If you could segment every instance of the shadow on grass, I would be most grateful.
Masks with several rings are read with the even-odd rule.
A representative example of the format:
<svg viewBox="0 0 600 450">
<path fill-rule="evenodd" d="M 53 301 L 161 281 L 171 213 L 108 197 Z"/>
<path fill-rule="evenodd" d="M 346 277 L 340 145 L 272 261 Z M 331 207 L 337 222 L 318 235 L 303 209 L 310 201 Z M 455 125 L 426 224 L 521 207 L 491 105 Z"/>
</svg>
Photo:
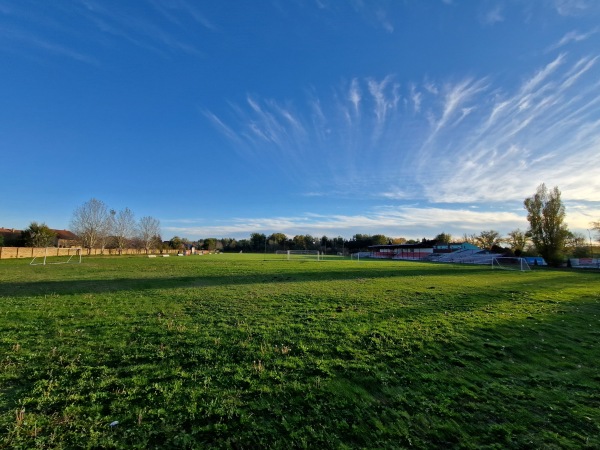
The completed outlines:
<svg viewBox="0 0 600 450">
<path fill-rule="evenodd" d="M 596 448 L 600 445 L 599 430 L 600 413 L 597 407 L 600 389 L 600 378 L 594 364 L 600 357 L 596 316 L 600 315 L 600 301 L 591 300 L 569 301 L 567 310 L 560 314 L 541 314 L 523 319 L 503 320 L 495 325 L 473 329 L 462 338 L 429 343 L 411 355 L 385 359 L 386 370 L 399 374 L 398 380 L 379 381 L 375 375 L 358 370 L 343 372 L 340 386 L 353 392 L 365 392 L 361 409 L 357 408 L 356 415 L 364 414 L 363 423 L 368 423 L 383 405 L 401 413 L 390 412 L 390 416 L 405 422 L 412 430 L 412 440 L 402 444 L 427 448 Z M 377 431 L 374 427 L 363 434 L 374 436 Z M 385 426 L 394 425 L 391 420 Z"/>
<path fill-rule="evenodd" d="M 235 435 L 239 448 L 251 448 L 256 441 L 271 442 L 276 436 L 282 448 L 294 448 L 301 437 L 312 448 L 354 447 L 371 448 L 572 448 L 597 448 L 600 444 L 597 424 L 600 420 L 597 404 L 600 382 L 594 362 L 600 359 L 597 328 L 589 326 L 600 312 L 597 300 L 571 300 L 564 314 L 541 314 L 533 319 L 503 319 L 495 325 L 471 328 L 476 322 L 467 323 L 463 333 L 431 340 L 407 353 L 398 346 L 374 346 L 370 339 L 358 339 L 352 342 L 360 356 L 368 350 L 369 359 L 345 361 L 336 354 L 336 347 L 345 344 L 336 333 L 323 334 L 321 344 L 329 352 L 326 358 L 309 350 L 302 354 L 303 364 L 294 367 L 294 376 L 302 391 L 269 377 L 277 375 L 267 370 L 258 374 L 252 371 L 252 351 L 231 347 L 222 352 L 241 351 L 241 361 L 231 355 L 203 367 L 193 357 L 187 363 L 189 372 L 197 365 L 217 382 L 222 379 L 230 391 L 240 391 L 234 415 L 219 411 L 201 418 L 201 423 L 224 422 L 228 427 L 220 434 L 198 430 L 199 419 L 185 409 L 190 400 L 187 390 L 167 406 L 141 388 L 138 407 L 152 411 L 159 407 L 167 409 L 165 416 L 143 418 L 155 427 L 154 435 L 167 446 L 183 435 L 223 448 L 228 447 L 226 439 Z M 5 398 L 15 400 L 31 390 L 45 372 L 28 370 L 17 391 L 14 384 L 6 391 Z M 132 446 L 145 430 L 129 422 L 129 436 L 118 429 L 111 433 L 123 447 Z M 171 356 L 176 366 L 186 362 L 184 356 L 203 351 L 204 342 L 195 338 L 186 342 L 186 352 Z M 203 403 L 224 402 L 221 388 L 204 392 Z M 99 353 L 97 363 L 109 374 L 113 374 L 107 353 Z M 173 388 L 173 379 L 158 374 L 150 381 Z M 136 330 L 154 344 L 162 343 L 151 330 Z M 45 401 L 42 393 L 30 394 L 31 409 Z M 234 365 L 243 376 L 236 378 L 222 375 Z M 62 381 L 77 392 L 83 388 L 67 376 Z M 165 361 L 157 355 L 146 364 L 165 365 Z M 86 409 L 90 399 L 83 395 L 76 405 Z M 114 395 L 105 400 L 107 410 L 116 402 Z M 434 323 L 423 321 L 424 331 L 433 329 Z M 92 366 L 79 368 L 85 374 L 94 373 Z M 147 280 L 126 279 L 121 281 L 135 284 Z M 443 316 L 443 306 L 438 306 L 438 314 Z M 64 427 L 62 433 L 75 433 Z M 167 282 L 162 278 L 149 281 Z M 390 330 L 390 335 L 402 331 Z"/>
<path fill-rule="evenodd" d="M 396 268 L 376 268 L 370 267 L 315 271 L 311 270 L 280 271 L 267 274 L 263 273 L 223 275 L 221 274 L 203 274 L 179 276 L 161 276 L 145 278 L 140 277 L 105 279 L 34 281 L 12 282 L 0 282 L 0 297 L 20 297 L 53 294 L 63 295 L 70 294 L 101 293 L 140 290 L 146 290 L 201 287 L 206 286 L 227 286 L 275 283 L 322 282 L 333 281 L 372 280 L 385 278 L 428 277 L 461 275 L 472 276 L 485 273 L 490 274 L 491 270 L 488 266 L 478 267 L 460 267 L 450 268 L 446 266 L 411 267 L 400 266 Z"/>
</svg>

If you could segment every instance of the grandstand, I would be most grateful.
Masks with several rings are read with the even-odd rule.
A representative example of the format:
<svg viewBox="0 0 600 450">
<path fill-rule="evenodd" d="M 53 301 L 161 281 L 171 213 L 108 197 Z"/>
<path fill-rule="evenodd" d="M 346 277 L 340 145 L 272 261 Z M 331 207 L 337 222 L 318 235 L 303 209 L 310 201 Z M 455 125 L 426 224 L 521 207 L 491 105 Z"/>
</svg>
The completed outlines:
<svg viewBox="0 0 600 450">
<path fill-rule="evenodd" d="M 425 259 L 426 261 L 450 263 L 473 264 L 491 265 L 494 258 L 502 257 L 504 255 L 497 253 L 493 253 L 487 250 L 475 249 L 464 249 L 449 253 L 442 254 L 438 253 L 435 253 L 429 256 Z"/>
<path fill-rule="evenodd" d="M 569 267 L 585 269 L 600 268 L 600 258 L 570 258 L 568 261 L 568 265 Z"/>
<path fill-rule="evenodd" d="M 439 244 L 435 241 L 422 240 L 424 241 L 414 244 L 379 245 L 369 247 L 371 252 L 369 257 L 380 259 L 406 260 L 469 264 L 491 265 L 494 259 L 504 257 L 499 253 L 494 253 L 487 250 L 483 250 L 476 246 L 468 243 L 455 243 L 449 244 L 445 243 Z"/>
<path fill-rule="evenodd" d="M 479 248 L 469 243 L 438 243 L 434 240 L 427 240 L 423 239 L 421 242 L 413 244 L 401 244 L 377 245 L 369 247 L 371 258 L 383 259 L 433 261 L 437 259 L 431 259 L 438 256 L 451 254 L 455 255 L 459 252 L 468 251 L 472 253 L 483 251 Z"/>
</svg>

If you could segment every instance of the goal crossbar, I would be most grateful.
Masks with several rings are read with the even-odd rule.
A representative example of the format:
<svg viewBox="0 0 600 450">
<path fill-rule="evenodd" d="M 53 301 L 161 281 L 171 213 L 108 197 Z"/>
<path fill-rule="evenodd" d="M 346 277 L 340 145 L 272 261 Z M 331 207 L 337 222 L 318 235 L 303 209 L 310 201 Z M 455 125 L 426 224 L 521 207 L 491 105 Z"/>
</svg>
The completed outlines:
<svg viewBox="0 0 600 450">
<path fill-rule="evenodd" d="M 527 262 L 525 258 L 515 257 L 494 257 L 492 260 L 492 269 L 510 270 L 523 271 L 530 271 L 531 269 Z"/>
<path fill-rule="evenodd" d="M 289 250 L 285 251 L 277 251 L 276 254 L 282 255 L 286 255 L 286 260 L 297 259 L 313 259 L 319 261 L 323 258 L 321 254 L 318 250 Z"/>
<path fill-rule="evenodd" d="M 34 256 L 29 265 L 42 265 L 75 263 L 80 264 L 82 260 L 82 248 L 51 248 L 45 247 L 43 256 L 39 255 Z M 49 254 L 49 249 L 53 250 L 52 254 Z M 58 260 L 55 258 L 61 258 Z"/>
</svg>

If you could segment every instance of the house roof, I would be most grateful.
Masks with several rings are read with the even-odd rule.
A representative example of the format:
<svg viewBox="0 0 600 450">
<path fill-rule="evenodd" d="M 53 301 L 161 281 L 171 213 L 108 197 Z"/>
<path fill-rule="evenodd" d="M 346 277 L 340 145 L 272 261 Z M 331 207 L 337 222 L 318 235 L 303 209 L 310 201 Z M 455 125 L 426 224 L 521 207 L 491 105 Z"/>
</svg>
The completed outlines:
<svg viewBox="0 0 600 450">
<path fill-rule="evenodd" d="M 0 227 L 0 235 L 7 237 L 7 238 L 15 235 L 19 235 L 21 234 L 21 230 L 12 229 L 4 228 Z"/>
<path fill-rule="evenodd" d="M 21 231 L 22 230 L 17 230 L 13 228 L 12 229 L 1 227 L 0 228 L 0 233 L 20 233 Z"/>
<path fill-rule="evenodd" d="M 55 233 L 58 239 L 69 240 L 77 240 L 78 236 L 68 230 L 63 230 L 51 229 L 52 232 Z M 10 235 L 21 234 L 23 230 L 19 230 L 12 228 L 12 229 L 0 227 L 0 234 L 5 236 Z"/>
<path fill-rule="evenodd" d="M 69 240 L 77 240 L 78 238 L 79 237 L 70 231 L 66 230 L 59 230 L 53 229 L 50 231 L 53 231 L 56 235 L 58 239 Z"/>
</svg>

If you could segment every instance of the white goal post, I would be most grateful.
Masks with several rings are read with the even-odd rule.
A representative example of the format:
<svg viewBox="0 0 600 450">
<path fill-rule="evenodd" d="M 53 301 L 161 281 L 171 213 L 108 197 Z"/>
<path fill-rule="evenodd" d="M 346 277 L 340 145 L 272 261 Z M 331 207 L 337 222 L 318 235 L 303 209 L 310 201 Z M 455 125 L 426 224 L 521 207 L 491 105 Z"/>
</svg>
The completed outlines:
<svg viewBox="0 0 600 450">
<path fill-rule="evenodd" d="M 29 265 L 67 264 L 80 264 L 82 260 L 82 247 L 74 248 L 59 248 L 45 247 L 43 255 L 35 255 Z"/>
<path fill-rule="evenodd" d="M 321 261 L 322 257 L 321 253 L 317 250 L 289 250 L 285 251 L 276 251 L 276 255 L 286 255 L 286 260 L 312 260 Z"/>
<path fill-rule="evenodd" d="M 351 253 L 351 260 L 355 261 L 360 262 L 361 258 L 367 258 L 371 256 L 371 252 L 357 252 L 355 253 Z"/>
<path fill-rule="evenodd" d="M 494 257 L 492 260 L 492 269 L 512 270 L 523 271 L 530 271 L 531 269 L 527 262 L 524 258 L 516 257 Z"/>
</svg>

